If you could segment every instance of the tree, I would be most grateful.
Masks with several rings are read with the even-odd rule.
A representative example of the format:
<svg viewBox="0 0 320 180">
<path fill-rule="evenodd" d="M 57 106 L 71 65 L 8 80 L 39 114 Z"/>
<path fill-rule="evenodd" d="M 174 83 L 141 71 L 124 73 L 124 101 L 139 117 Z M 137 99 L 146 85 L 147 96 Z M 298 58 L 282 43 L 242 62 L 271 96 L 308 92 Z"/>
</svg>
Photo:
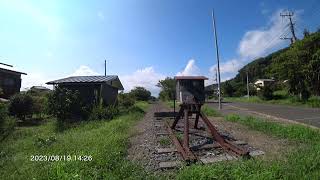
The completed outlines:
<svg viewBox="0 0 320 180">
<path fill-rule="evenodd" d="M 151 92 L 147 90 L 143 87 L 136 87 L 130 91 L 130 94 L 134 97 L 135 97 L 136 100 L 144 101 L 148 101 L 149 100 L 151 96 Z"/>
<path fill-rule="evenodd" d="M 12 115 L 19 118 L 19 119 L 24 120 L 27 118 L 25 117 L 33 114 L 33 107 L 34 103 L 32 98 L 30 95 L 26 94 L 15 94 L 10 100 L 9 107 L 9 111 L 10 115 Z"/>
<path fill-rule="evenodd" d="M 160 99 L 165 101 L 168 100 L 173 100 L 175 98 L 176 84 L 175 80 L 169 77 L 165 78 L 167 79 L 161 80 L 158 82 L 157 87 L 160 87 L 161 89 L 159 96 Z"/>
<path fill-rule="evenodd" d="M 234 94 L 234 89 L 230 82 L 231 81 L 226 81 L 224 84 L 223 82 L 222 91 L 225 96 L 232 97 Z"/>
<path fill-rule="evenodd" d="M 260 90 L 258 91 L 258 95 L 261 99 L 266 100 L 271 100 L 273 97 L 273 90 L 271 85 L 265 85 L 264 87 L 260 87 Z"/>
<path fill-rule="evenodd" d="M 310 36 L 310 34 L 309 30 L 305 28 L 303 32 L 304 37 L 306 37 Z"/>
<path fill-rule="evenodd" d="M 87 118 L 87 111 L 86 107 L 82 102 L 79 92 L 63 88 L 58 87 L 49 94 L 48 101 L 49 113 L 56 117 L 57 117 L 58 121 L 66 121 L 83 119 Z"/>
<path fill-rule="evenodd" d="M 135 103 L 135 98 L 129 93 L 120 93 L 118 96 L 118 102 L 120 106 L 126 108 L 126 109 L 134 105 Z"/>
</svg>

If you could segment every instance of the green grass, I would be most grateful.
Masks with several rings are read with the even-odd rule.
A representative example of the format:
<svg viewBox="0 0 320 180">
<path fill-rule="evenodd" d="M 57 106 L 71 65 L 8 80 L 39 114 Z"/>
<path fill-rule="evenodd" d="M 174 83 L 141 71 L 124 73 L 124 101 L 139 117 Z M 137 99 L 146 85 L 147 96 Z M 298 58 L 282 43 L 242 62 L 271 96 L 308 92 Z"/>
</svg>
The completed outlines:
<svg viewBox="0 0 320 180">
<path fill-rule="evenodd" d="M 222 116 L 220 112 L 219 112 L 213 108 L 208 106 L 209 105 L 204 104 L 206 105 L 203 105 L 201 109 L 203 113 L 207 116 L 212 117 L 218 117 Z"/>
<path fill-rule="evenodd" d="M 97 121 L 83 122 L 72 128 L 59 133 L 55 131 L 55 122 L 52 118 L 46 123 L 39 126 L 18 128 L 4 141 L 0 143 L 0 179 L 94 179 L 137 179 L 154 178 L 142 168 L 126 159 L 129 138 L 133 133 L 131 129 L 134 124 L 145 115 L 140 111 L 122 115 L 110 121 Z M 52 155 L 83 155 L 92 156 L 93 160 L 84 162 L 80 161 L 35 162 L 30 160 L 32 155 L 43 155 L 47 156 Z M 139 101 L 138 106 L 146 109 L 148 105 Z"/>
<path fill-rule="evenodd" d="M 297 125 L 286 125 L 255 118 L 251 117 L 241 117 L 237 115 L 228 115 L 225 119 L 232 122 L 242 124 L 249 127 L 251 129 L 263 132 L 272 136 L 287 139 L 294 142 L 299 142 L 300 146 L 297 146 L 295 150 L 292 150 L 286 154 L 283 154 L 282 159 L 268 160 L 258 159 L 254 158 L 249 160 L 242 160 L 231 162 L 226 162 L 203 166 L 195 165 L 183 168 L 177 175 L 177 179 L 300 179 L 320 179 L 320 131 Z"/>
<path fill-rule="evenodd" d="M 308 107 L 319 108 L 320 106 L 320 97 L 316 96 L 312 96 L 305 102 L 300 101 L 298 97 L 289 96 L 283 95 L 283 92 L 279 91 L 274 92 L 274 93 L 277 97 L 281 97 L 280 99 L 264 100 L 261 99 L 257 96 L 250 96 L 250 98 L 244 97 L 225 97 L 224 100 L 227 101 L 241 102 L 258 103 L 278 104 L 283 105 L 288 105 L 297 106 Z"/>
<path fill-rule="evenodd" d="M 171 144 L 171 140 L 167 137 L 161 137 L 159 140 L 160 145 L 165 146 L 167 146 Z"/>
<path fill-rule="evenodd" d="M 171 101 L 164 101 L 164 103 L 167 107 L 172 108 L 174 108 L 174 103 L 171 99 Z M 180 103 L 176 101 L 175 103 L 176 109 L 180 107 L 179 106 Z"/>
<path fill-rule="evenodd" d="M 320 143 L 320 139 L 319 130 L 315 129 L 312 129 L 301 125 L 291 124 L 282 124 L 277 122 L 273 122 L 263 119 L 257 118 L 250 116 L 242 117 L 238 115 L 233 114 L 225 116 L 227 117 L 224 118 L 228 121 L 239 123 L 245 125 L 254 130 L 260 131 L 267 134 L 281 138 L 284 138 L 301 142 L 311 143 L 319 141 Z"/>
</svg>

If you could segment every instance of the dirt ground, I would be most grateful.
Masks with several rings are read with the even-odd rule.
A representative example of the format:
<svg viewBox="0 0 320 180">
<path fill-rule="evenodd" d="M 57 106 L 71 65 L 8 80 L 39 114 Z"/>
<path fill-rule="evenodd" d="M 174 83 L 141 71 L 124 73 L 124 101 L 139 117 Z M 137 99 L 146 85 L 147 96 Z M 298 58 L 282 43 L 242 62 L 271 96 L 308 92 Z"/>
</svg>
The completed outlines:
<svg viewBox="0 0 320 180">
<path fill-rule="evenodd" d="M 139 121 L 133 129 L 133 134 L 130 140 L 130 147 L 128 150 L 128 159 L 136 162 L 144 167 L 148 170 L 153 171 L 157 171 L 159 167 L 159 159 L 164 159 L 167 157 L 159 156 L 156 149 L 162 147 L 159 143 L 159 138 L 156 134 L 159 132 L 155 126 L 154 112 L 159 112 L 170 111 L 170 109 L 165 106 L 161 103 L 155 103 L 151 105 L 143 120 Z M 265 155 L 259 157 L 267 159 L 281 158 L 281 154 L 286 151 L 287 151 L 293 147 L 288 141 L 271 137 L 257 131 L 250 130 L 246 127 L 242 125 L 235 123 L 225 121 L 222 117 L 212 117 L 209 118 L 212 122 L 219 130 L 219 131 L 226 132 L 237 139 L 246 142 L 251 146 L 257 149 L 264 151 Z M 179 154 L 175 153 L 176 155 L 172 154 L 166 155 L 169 156 L 174 157 L 174 159 L 179 159 Z"/>
</svg>

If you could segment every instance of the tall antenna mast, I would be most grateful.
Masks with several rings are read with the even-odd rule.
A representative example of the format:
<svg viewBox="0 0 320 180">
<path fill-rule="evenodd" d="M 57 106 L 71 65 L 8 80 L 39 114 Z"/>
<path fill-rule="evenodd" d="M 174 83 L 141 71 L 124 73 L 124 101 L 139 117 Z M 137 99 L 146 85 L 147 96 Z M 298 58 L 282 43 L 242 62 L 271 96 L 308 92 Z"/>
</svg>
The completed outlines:
<svg viewBox="0 0 320 180">
<path fill-rule="evenodd" d="M 215 38 L 216 53 L 217 63 L 218 79 L 218 97 L 219 109 L 220 111 L 222 107 L 221 106 L 221 89 L 220 82 L 221 84 L 220 71 L 219 54 L 218 42 L 217 37 L 216 23 L 214 13 L 214 8 L 212 11 L 212 15 L 213 27 Z"/>
</svg>

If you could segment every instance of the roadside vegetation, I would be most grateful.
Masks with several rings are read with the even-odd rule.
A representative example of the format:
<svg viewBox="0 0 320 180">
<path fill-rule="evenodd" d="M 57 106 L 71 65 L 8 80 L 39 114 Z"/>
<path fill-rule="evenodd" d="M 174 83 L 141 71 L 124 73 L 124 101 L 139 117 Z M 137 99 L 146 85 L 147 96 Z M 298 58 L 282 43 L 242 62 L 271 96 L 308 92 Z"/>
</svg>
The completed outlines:
<svg viewBox="0 0 320 180">
<path fill-rule="evenodd" d="M 183 168 L 177 175 L 177 179 L 300 179 L 319 179 L 320 175 L 320 131 L 299 125 L 287 125 L 256 118 L 252 117 L 241 117 L 237 115 L 229 115 L 224 118 L 228 121 L 245 125 L 251 129 L 259 131 L 275 137 L 286 139 L 295 143 L 297 147 L 286 154 L 283 154 L 281 159 L 266 160 L 258 158 L 254 158 L 247 160 L 241 160 L 230 162 L 224 162 L 205 166 L 195 165 Z"/>
<path fill-rule="evenodd" d="M 287 98 L 278 99 L 264 100 L 261 98 L 257 96 L 250 96 L 250 98 L 244 97 L 224 97 L 224 101 L 229 102 L 229 101 L 234 102 L 239 102 L 258 103 L 276 104 L 283 105 L 288 105 L 306 107 L 319 108 L 320 106 L 320 97 L 318 96 L 312 96 L 305 101 L 300 101 L 298 97 L 291 96 L 285 97 Z"/>
<path fill-rule="evenodd" d="M 137 179 L 141 179 L 149 177 L 148 173 L 138 166 L 125 159 L 128 145 L 128 140 L 132 132 L 130 130 L 136 121 L 140 120 L 144 114 L 142 109 L 146 110 L 147 102 L 139 102 L 134 107 L 142 110 L 140 111 L 135 110 L 117 117 L 111 121 L 97 120 L 80 122 L 75 126 L 66 130 L 62 133 L 55 131 L 55 119 L 48 119 L 44 125 L 17 129 L 13 133 L 6 141 L 1 142 L 0 171 L 0 179 L 18 179 L 23 178 L 34 179 L 125 179 L 130 178 Z M 37 155 L 41 155 L 48 156 L 52 155 L 69 156 L 82 156 L 82 160 L 63 161 L 55 161 L 51 162 L 43 161 L 32 161 L 31 158 Z M 91 156 L 92 160 L 87 159 Z"/>
<path fill-rule="evenodd" d="M 234 78 L 222 83 L 222 91 L 224 97 L 231 97 L 229 100 L 248 102 L 270 103 L 292 105 L 299 105 L 311 107 L 320 107 L 320 67 L 320 47 L 319 43 L 320 39 L 320 31 L 312 33 L 305 31 L 303 39 L 299 40 L 289 47 L 283 49 L 273 53 L 265 57 L 259 58 L 244 66 Z M 262 87 L 258 87 L 253 84 L 257 79 L 267 79 L 274 79 L 274 82 L 268 85 Z M 246 81 L 247 75 L 248 73 L 249 83 L 250 95 L 255 96 L 247 100 L 244 96 L 247 94 L 247 86 Z M 261 88 L 258 91 L 257 88 Z"/>
<path fill-rule="evenodd" d="M 18 94 L 11 99 L 7 104 L 0 103 L 0 125 L 1 130 L 0 153 L 0 179 L 146 179 L 156 179 L 141 167 L 126 159 L 129 137 L 135 132 L 132 132 L 132 126 L 143 117 L 149 106 L 148 100 L 151 98 L 151 93 L 143 88 L 135 88 L 133 93 L 121 93 L 116 104 L 111 106 L 106 106 L 102 104 L 97 104 L 90 106 L 87 104 L 82 104 L 78 93 L 70 90 L 57 88 L 52 92 L 44 94 L 37 92 L 29 92 Z M 37 105 L 39 98 L 43 101 Z M 33 121 L 38 123 L 23 123 Z"/>
</svg>

